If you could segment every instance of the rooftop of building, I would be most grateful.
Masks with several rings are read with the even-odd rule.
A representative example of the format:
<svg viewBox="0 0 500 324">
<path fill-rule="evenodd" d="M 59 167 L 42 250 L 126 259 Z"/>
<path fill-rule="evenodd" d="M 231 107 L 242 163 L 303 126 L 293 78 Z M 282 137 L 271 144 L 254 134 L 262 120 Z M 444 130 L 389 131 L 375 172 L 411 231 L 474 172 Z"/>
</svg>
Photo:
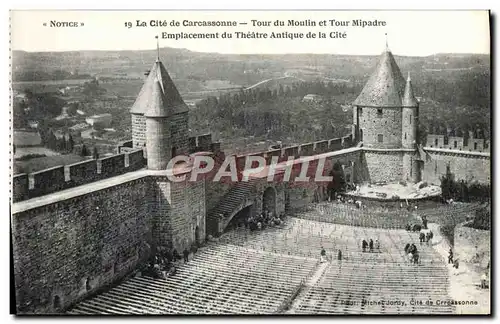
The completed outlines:
<svg viewBox="0 0 500 324">
<path fill-rule="evenodd" d="M 148 113 L 150 117 L 166 117 L 164 116 L 167 112 L 168 115 L 181 113 L 189 111 L 186 105 L 162 62 L 158 58 L 151 69 L 148 76 L 137 97 L 131 109 L 131 114 L 143 114 Z M 161 107 L 152 107 L 156 104 L 161 104 Z M 159 84 L 159 88 L 157 88 L 157 83 Z"/>
<path fill-rule="evenodd" d="M 410 79 L 405 81 L 391 51 L 387 46 L 380 58 L 379 62 L 374 72 L 370 77 L 360 94 L 353 103 L 355 106 L 376 107 L 401 107 L 405 104 L 411 107 L 418 103 L 413 95 Z M 408 93 L 405 93 L 406 86 L 409 85 Z"/>
</svg>

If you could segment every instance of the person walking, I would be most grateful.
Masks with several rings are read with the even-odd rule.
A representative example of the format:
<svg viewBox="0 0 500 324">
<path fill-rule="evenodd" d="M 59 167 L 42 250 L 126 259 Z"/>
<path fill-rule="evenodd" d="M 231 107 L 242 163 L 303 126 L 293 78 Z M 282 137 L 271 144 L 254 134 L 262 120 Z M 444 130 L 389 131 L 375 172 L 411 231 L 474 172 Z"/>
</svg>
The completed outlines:
<svg viewBox="0 0 500 324">
<path fill-rule="evenodd" d="M 189 260 L 189 252 L 186 247 L 183 252 L 184 262 L 185 263 L 187 263 Z"/>
<path fill-rule="evenodd" d="M 320 258 L 320 262 L 323 263 L 326 261 L 326 250 L 322 247 L 321 246 Z"/>
<path fill-rule="evenodd" d="M 448 264 L 453 264 L 453 252 L 451 248 L 449 249 Z"/>
</svg>

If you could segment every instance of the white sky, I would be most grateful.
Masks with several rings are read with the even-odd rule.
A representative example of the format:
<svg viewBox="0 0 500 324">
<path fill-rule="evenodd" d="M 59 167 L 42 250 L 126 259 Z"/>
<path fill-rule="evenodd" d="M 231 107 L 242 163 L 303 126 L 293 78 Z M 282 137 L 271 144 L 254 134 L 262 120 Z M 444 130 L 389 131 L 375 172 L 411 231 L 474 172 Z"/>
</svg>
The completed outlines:
<svg viewBox="0 0 500 324">
<path fill-rule="evenodd" d="M 212 39 L 160 40 L 160 47 L 184 48 L 200 52 L 277 54 L 282 53 L 316 53 L 378 55 L 385 47 L 385 33 L 388 33 L 389 46 L 396 55 L 421 56 L 439 53 L 480 53 L 489 54 L 490 46 L 488 11 L 14 11 L 11 15 L 12 50 L 32 51 L 117 50 L 155 49 L 156 45 L 154 37 L 162 32 L 176 33 L 181 32 L 210 32 L 237 31 L 278 32 L 287 31 L 292 32 L 347 31 L 347 39 L 308 39 L 300 40 L 252 39 Z M 260 28 L 251 26 L 251 19 L 269 21 L 294 19 L 299 20 L 309 19 L 316 21 L 332 19 L 350 21 L 354 19 L 375 20 L 386 20 L 386 27 L 278 27 Z M 226 27 L 134 27 L 130 29 L 125 27 L 125 22 L 160 20 L 174 20 L 228 20 L 248 23 L 248 25 L 230 28 Z M 83 22 L 84 27 L 68 28 L 43 27 L 43 22 L 48 24 L 51 20 Z"/>
</svg>

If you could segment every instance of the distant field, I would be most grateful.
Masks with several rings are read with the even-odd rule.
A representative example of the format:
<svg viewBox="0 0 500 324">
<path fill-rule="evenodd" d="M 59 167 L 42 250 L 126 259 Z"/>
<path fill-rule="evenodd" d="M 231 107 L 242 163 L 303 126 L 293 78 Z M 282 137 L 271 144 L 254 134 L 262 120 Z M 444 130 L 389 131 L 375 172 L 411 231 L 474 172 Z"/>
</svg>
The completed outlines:
<svg viewBox="0 0 500 324">
<path fill-rule="evenodd" d="M 19 158 L 26 155 L 33 154 L 43 154 L 47 156 L 51 156 L 60 155 L 59 153 L 51 150 L 47 148 L 39 146 L 35 147 L 23 147 L 17 148 L 16 146 L 16 151 L 14 157 L 15 158 Z"/>
<path fill-rule="evenodd" d="M 16 145 L 16 149 L 20 146 L 36 146 L 41 144 L 41 140 L 40 136 L 37 132 L 21 131 L 14 131 L 13 137 L 14 141 L 14 145 Z"/>
<path fill-rule="evenodd" d="M 53 167 L 61 165 L 66 165 L 90 159 L 87 157 L 82 157 L 78 155 L 72 154 L 67 154 L 65 155 L 57 155 L 44 157 L 34 158 L 29 160 L 23 161 L 14 161 L 14 174 L 23 173 L 29 173 L 34 172 Z"/>
<path fill-rule="evenodd" d="M 22 91 L 20 90 L 29 89 L 34 92 L 45 91 L 49 90 L 54 91 L 60 87 L 67 86 L 82 85 L 90 79 L 69 79 L 67 80 L 58 80 L 36 81 L 20 81 L 12 83 L 13 90 Z"/>
</svg>

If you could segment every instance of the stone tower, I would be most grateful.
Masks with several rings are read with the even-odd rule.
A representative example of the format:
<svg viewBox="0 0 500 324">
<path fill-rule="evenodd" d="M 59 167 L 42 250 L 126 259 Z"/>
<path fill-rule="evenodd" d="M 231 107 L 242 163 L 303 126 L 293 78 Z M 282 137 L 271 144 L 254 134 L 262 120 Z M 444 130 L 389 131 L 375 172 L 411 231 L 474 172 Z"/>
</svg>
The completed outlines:
<svg viewBox="0 0 500 324">
<path fill-rule="evenodd" d="M 415 149 L 417 145 L 417 136 L 418 116 L 418 112 L 419 104 L 414 96 L 412 87 L 411 82 L 410 74 L 408 74 L 402 105 L 403 105 L 402 122 L 402 148 Z"/>
<path fill-rule="evenodd" d="M 165 104 L 165 98 L 159 81 L 155 80 L 150 100 L 148 101 L 148 105 L 144 114 L 146 121 L 146 133 L 147 163 L 148 169 L 157 170 L 162 170 L 166 169 L 171 156 L 170 127 L 169 118 L 171 115 L 170 107 Z"/>
<path fill-rule="evenodd" d="M 419 104 L 414 96 L 410 77 L 405 81 L 397 64 L 387 45 L 385 50 L 382 54 L 374 73 L 370 77 L 360 94 L 353 103 L 353 133 L 356 142 L 362 142 L 367 149 L 390 150 L 394 154 L 398 154 L 402 162 L 402 180 L 414 182 L 420 182 L 422 163 L 418 147 L 418 114 Z"/>
<path fill-rule="evenodd" d="M 376 69 L 369 79 L 367 83 L 358 97 L 353 103 L 354 135 L 357 142 L 363 141 L 363 147 L 376 148 L 401 148 L 402 142 L 402 101 L 405 89 L 405 81 L 397 65 L 391 52 L 387 48 L 382 54 Z"/>
<path fill-rule="evenodd" d="M 188 124 L 188 109 L 177 89 L 165 68 L 158 55 L 156 61 L 151 69 L 147 78 L 138 96 L 131 109 L 133 147 L 146 147 L 146 155 L 148 159 L 148 167 L 155 169 L 164 169 L 171 158 L 177 155 L 188 153 L 188 139 L 189 135 Z M 151 162 L 149 159 L 149 153 L 153 154 Z"/>
</svg>

